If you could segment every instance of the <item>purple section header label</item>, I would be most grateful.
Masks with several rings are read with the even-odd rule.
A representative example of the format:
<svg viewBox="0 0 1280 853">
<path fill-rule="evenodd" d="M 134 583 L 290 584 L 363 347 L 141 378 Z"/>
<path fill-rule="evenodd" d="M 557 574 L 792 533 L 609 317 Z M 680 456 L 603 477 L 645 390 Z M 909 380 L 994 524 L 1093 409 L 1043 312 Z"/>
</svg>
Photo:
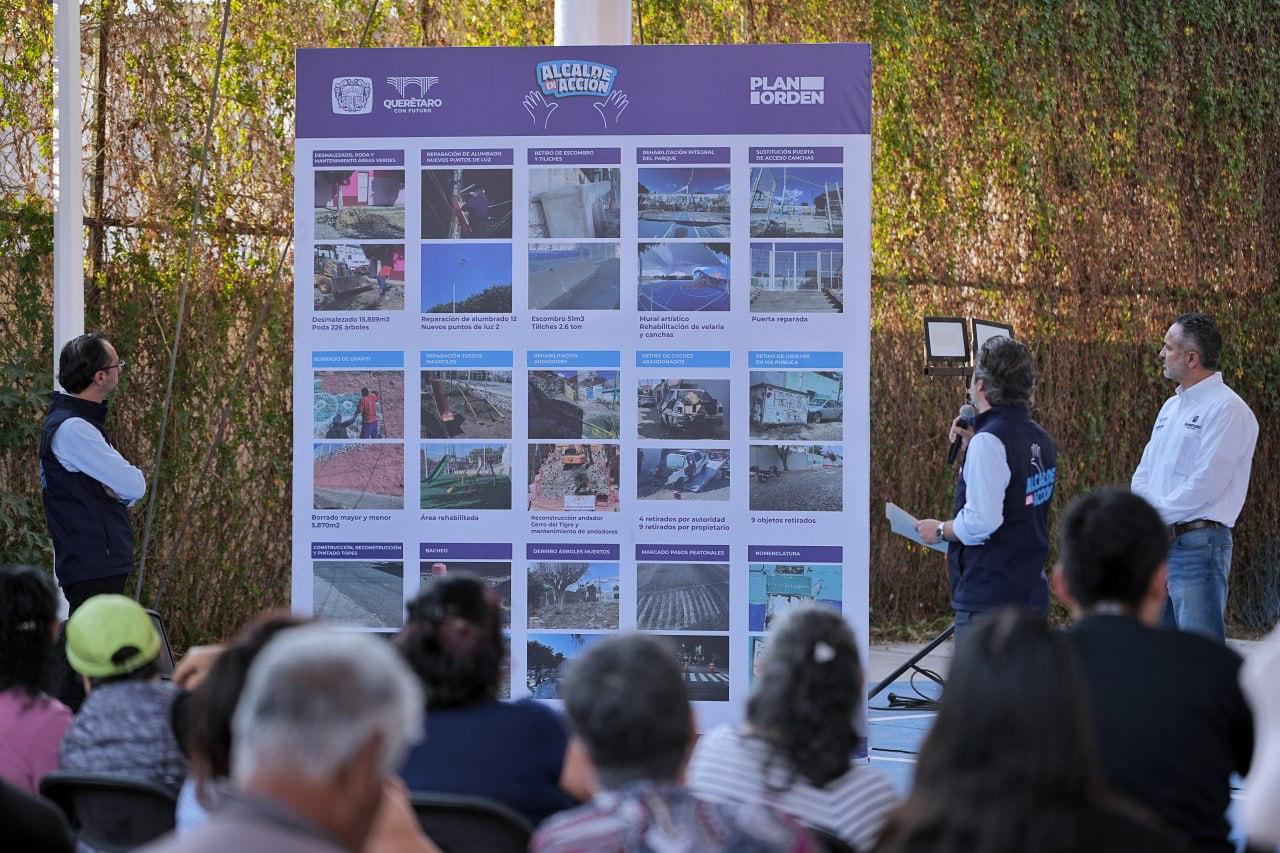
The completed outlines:
<svg viewBox="0 0 1280 853">
<path fill-rule="evenodd" d="M 838 164 L 843 162 L 843 149 L 839 147 L 749 147 L 749 161 L 753 164 L 769 164 L 773 163 L 796 164 L 806 163 L 823 164 Z"/>
<path fill-rule="evenodd" d="M 476 150 L 454 149 L 423 149 L 421 153 L 421 166 L 469 166 L 492 165 L 513 165 L 514 159 L 513 149 L 482 149 Z"/>
<path fill-rule="evenodd" d="M 404 163 L 404 152 L 400 150 L 325 150 L 327 151 L 312 151 L 312 166 L 316 168 L 335 167 L 402 167 Z"/>
<path fill-rule="evenodd" d="M 710 147 L 706 148 L 686 147 L 643 147 L 637 149 L 637 163 L 641 165 L 686 164 L 730 164 L 730 149 L 726 147 Z"/>
<path fill-rule="evenodd" d="M 726 545 L 643 544 L 636 544 L 635 549 L 636 560 L 657 561 L 699 561 L 706 560 L 726 563 L 730 558 L 730 546 Z"/>
<path fill-rule="evenodd" d="M 419 543 L 419 560 L 451 559 L 458 560 L 485 560 L 489 559 L 508 560 L 512 559 L 512 545 L 508 543 Z"/>
<path fill-rule="evenodd" d="M 615 561 L 620 559 L 620 546 L 616 544 L 543 543 L 526 543 L 526 559 L 594 559 Z"/>
<path fill-rule="evenodd" d="M 313 542 L 311 546 L 311 559 L 387 560 L 396 560 L 403 559 L 403 546 L 399 543 L 351 543 Z"/>
<path fill-rule="evenodd" d="M 621 150 L 617 148 L 530 148 L 528 152 L 528 165 L 595 164 L 621 164 Z"/>
<path fill-rule="evenodd" d="M 781 561 L 807 563 L 842 563 L 842 546 L 830 546 L 750 545 L 748 549 L 748 560 L 753 561 L 772 562 Z"/>
<path fill-rule="evenodd" d="M 758 135 L 869 134 L 871 123 L 871 54 L 867 43 L 772 45 L 675 45 L 467 48 L 298 49 L 296 56 L 296 138 L 438 138 L 717 135 Z"/>
</svg>

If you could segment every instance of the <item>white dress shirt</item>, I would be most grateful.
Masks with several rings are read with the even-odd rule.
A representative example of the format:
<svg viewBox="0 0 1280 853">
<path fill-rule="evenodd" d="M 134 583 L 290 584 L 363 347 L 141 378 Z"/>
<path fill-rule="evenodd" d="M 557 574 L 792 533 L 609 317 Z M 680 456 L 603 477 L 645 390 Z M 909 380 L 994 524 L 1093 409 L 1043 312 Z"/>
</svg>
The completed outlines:
<svg viewBox="0 0 1280 853">
<path fill-rule="evenodd" d="M 113 491 L 126 506 L 131 506 L 144 496 L 146 489 L 145 477 L 137 467 L 131 465 L 108 443 L 94 426 L 84 419 L 73 417 L 65 420 L 55 432 L 50 447 L 58 462 L 69 471 L 84 473 Z"/>
<path fill-rule="evenodd" d="M 1011 474 L 1004 445 L 996 435 L 988 432 L 978 432 L 969 442 L 962 470 L 966 488 L 966 502 L 952 522 L 952 531 L 958 541 L 967 546 L 982 545 L 1003 524 L 1003 505 Z"/>
<path fill-rule="evenodd" d="M 1219 372 L 1186 389 L 1179 388 L 1160 410 L 1149 441 L 1131 481 L 1131 489 L 1151 502 L 1167 525 L 1206 518 L 1232 528 L 1240 513 L 1246 496 L 1253 455 L 1259 430 L 1257 420 L 1245 402 L 1225 384 Z"/>
</svg>

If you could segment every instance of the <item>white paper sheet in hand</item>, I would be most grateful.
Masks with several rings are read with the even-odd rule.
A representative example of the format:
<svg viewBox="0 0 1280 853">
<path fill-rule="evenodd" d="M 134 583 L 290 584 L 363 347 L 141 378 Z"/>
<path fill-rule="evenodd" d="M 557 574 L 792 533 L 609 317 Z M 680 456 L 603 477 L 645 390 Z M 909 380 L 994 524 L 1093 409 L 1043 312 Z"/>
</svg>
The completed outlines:
<svg viewBox="0 0 1280 853">
<path fill-rule="evenodd" d="M 890 522 L 892 531 L 912 541 L 937 551 L 945 553 L 948 549 L 948 543 L 940 542 L 933 544 L 926 544 L 916 530 L 917 519 L 892 502 L 885 502 L 885 516 Z"/>
</svg>

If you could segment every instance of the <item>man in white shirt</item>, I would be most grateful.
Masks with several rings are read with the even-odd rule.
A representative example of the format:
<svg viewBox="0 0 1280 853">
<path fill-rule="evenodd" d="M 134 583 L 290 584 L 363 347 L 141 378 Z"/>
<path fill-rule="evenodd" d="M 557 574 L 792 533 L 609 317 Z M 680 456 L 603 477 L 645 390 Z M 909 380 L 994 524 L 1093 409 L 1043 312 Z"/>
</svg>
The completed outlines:
<svg viewBox="0 0 1280 853">
<path fill-rule="evenodd" d="M 1224 383 L 1219 368 L 1222 340 L 1213 320 L 1205 314 L 1190 313 L 1180 316 L 1167 331 L 1160 354 L 1165 377 L 1178 383 L 1174 395 L 1163 404 L 1131 484 L 1132 491 L 1146 498 L 1155 507 L 1173 534 L 1168 571 L 1168 597 L 1163 615 L 1166 624 L 1224 641 L 1225 613 L 1232 546 L 1231 531 L 1245 500 L 1259 424 L 1246 403 Z"/>
</svg>

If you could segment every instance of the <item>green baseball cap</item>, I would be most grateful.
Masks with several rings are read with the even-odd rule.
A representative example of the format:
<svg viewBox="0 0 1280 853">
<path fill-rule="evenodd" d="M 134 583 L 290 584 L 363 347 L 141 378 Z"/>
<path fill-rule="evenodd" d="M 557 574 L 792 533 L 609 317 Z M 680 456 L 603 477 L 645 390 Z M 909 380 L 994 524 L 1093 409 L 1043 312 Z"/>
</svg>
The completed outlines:
<svg viewBox="0 0 1280 853">
<path fill-rule="evenodd" d="M 93 678 L 102 678 L 127 674 L 156 659 L 161 648 L 161 639 L 146 611 L 134 600 L 122 595 L 104 594 L 90 598 L 71 615 L 66 627 L 66 654 L 71 665 L 80 674 Z M 131 648 L 132 653 L 120 653 Z"/>
</svg>

